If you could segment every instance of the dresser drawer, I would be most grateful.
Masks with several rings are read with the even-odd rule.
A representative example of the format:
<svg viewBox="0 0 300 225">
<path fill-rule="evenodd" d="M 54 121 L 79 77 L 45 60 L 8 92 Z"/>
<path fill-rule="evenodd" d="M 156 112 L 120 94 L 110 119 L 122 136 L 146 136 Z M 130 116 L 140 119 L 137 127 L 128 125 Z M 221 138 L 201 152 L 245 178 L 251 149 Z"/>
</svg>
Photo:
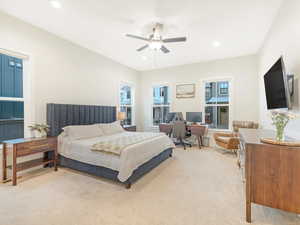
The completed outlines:
<svg viewBox="0 0 300 225">
<path fill-rule="evenodd" d="M 34 154 L 41 152 L 44 152 L 52 150 L 55 148 L 56 148 L 56 143 L 55 139 L 42 139 L 37 141 L 24 143 L 18 144 L 16 145 L 17 151 L 17 157 L 29 155 Z"/>
</svg>

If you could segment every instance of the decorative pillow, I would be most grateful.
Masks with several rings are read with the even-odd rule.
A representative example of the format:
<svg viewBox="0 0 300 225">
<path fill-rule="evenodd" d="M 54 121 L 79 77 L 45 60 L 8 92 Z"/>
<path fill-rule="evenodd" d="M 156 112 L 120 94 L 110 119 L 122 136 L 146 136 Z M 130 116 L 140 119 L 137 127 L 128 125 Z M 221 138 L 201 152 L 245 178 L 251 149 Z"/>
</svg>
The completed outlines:
<svg viewBox="0 0 300 225">
<path fill-rule="evenodd" d="M 63 128 L 64 131 L 69 138 L 73 140 L 77 140 L 82 139 L 95 137 L 102 136 L 104 135 L 102 131 L 97 124 L 93 124 L 95 125 L 82 125 L 68 126 Z"/>
<path fill-rule="evenodd" d="M 110 135 L 123 132 L 125 131 L 121 125 L 120 126 L 120 121 L 116 121 L 112 123 L 103 124 L 99 124 L 99 126 L 102 131 L 105 135 Z"/>
</svg>

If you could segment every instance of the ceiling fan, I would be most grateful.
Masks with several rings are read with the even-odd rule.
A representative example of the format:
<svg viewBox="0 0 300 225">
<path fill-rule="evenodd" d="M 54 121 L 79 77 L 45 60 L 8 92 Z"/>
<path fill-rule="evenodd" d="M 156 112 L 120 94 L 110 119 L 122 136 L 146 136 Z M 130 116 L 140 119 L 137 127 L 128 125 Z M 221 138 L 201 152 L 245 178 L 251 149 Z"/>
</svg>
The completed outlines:
<svg viewBox="0 0 300 225">
<path fill-rule="evenodd" d="M 163 25 L 158 23 L 157 23 L 153 29 L 153 33 L 148 37 L 150 38 L 146 38 L 135 35 L 130 34 L 126 34 L 127 37 L 133 38 L 141 40 L 146 41 L 149 43 L 137 49 L 137 51 L 141 51 L 149 47 L 151 49 L 156 50 L 160 50 L 164 53 L 168 53 L 171 51 L 165 47 L 164 44 L 165 43 L 184 42 L 185 42 L 187 38 L 185 37 L 180 37 L 163 39 L 161 35 L 161 32 L 163 28 Z"/>
</svg>

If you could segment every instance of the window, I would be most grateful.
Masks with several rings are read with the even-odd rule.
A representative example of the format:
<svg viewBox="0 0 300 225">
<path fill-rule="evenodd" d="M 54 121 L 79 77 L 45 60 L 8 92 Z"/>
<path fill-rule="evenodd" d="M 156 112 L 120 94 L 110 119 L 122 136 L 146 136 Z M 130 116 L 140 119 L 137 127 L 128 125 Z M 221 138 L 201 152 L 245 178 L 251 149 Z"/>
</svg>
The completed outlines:
<svg viewBox="0 0 300 225">
<path fill-rule="evenodd" d="M 214 82 L 205 82 L 205 122 L 210 125 L 209 126 L 210 128 L 219 129 L 229 129 L 229 100 L 230 102 L 229 95 L 229 81 L 216 81 Z"/>
<path fill-rule="evenodd" d="M 124 121 L 124 125 L 133 125 L 133 95 L 132 91 L 133 89 L 130 85 L 126 84 L 122 84 L 120 88 L 120 111 L 126 113 L 126 118 Z"/>
<path fill-rule="evenodd" d="M 23 87 L 23 63 L 22 59 L 17 58 L 1 54 L 0 53 L 0 141 L 11 139 L 20 138 L 24 137 L 24 110 Z"/>
<path fill-rule="evenodd" d="M 219 95 L 228 95 L 228 82 L 220 82 Z"/>
<path fill-rule="evenodd" d="M 157 86 L 153 87 L 153 97 L 152 114 L 153 124 L 154 126 L 158 126 L 161 123 L 165 123 L 167 118 L 167 116 L 170 111 L 170 91 L 168 86 L 166 86 L 160 85 L 162 86 Z"/>
</svg>

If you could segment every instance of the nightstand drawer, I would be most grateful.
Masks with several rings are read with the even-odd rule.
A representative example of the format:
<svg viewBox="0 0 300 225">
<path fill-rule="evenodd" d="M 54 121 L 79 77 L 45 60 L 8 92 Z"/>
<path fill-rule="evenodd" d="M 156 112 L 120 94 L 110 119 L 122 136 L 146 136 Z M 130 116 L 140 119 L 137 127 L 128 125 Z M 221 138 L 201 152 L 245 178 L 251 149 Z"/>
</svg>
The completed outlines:
<svg viewBox="0 0 300 225">
<path fill-rule="evenodd" d="M 23 156 L 25 156 L 42 152 L 40 153 L 55 149 L 53 148 L 56 148 L 56 143 L 47 139 L 43 139 L 45 140 L 40 140 L 32 142 L 23 143 L 19 144 L 16 145 L 17 151 L 17 155 L 18 157 Z"/>
</svg>

